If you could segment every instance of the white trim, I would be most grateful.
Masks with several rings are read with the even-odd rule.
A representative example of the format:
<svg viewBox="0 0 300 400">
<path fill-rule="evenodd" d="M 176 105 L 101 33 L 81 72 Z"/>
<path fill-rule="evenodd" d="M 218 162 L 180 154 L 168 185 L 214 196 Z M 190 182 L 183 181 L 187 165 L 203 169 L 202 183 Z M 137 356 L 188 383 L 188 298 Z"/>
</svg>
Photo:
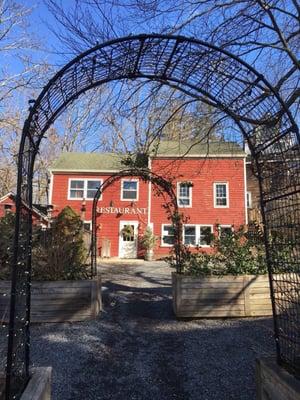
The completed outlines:
<svg viewBox="0 0 300 400">
<path fill-rule="evenodd" d="M 160 246 L 163 247 L 169 247 L 167 248 L 173 247 L 173 244 L 167 244 L 163 242 L 164 231 L 164 227 L 166 226 L 170 226 L 173 227 L 172 224 L 168 223 L 164 224 L 162 224 L 161 227 L 161 242 Z"/>
<path fill-rule="evenodd" d="M 135 179 L 125 178 L 123 179 L 121 179 L 121 197 L 120 199 L 121 201 L 134 202 L 139 200 L 139 179 L 133 178 Z M 123 196 L 123 182 L 137 182 L 136 198 L 134 199 L 124 199 Z"/>
<path fill-rule="evenodd" d="M 229 208 L 229 184 L 228 182 L 224 182 L 218 181 L 213 183 L 213 200 L 214 208 Z M 227 198 L 226 196 L 227 204 L 225 206 L 221 205 L 216 205 L 216 185 L 226 185 L 226 192 Z"/>
<path fill-rule="evenodd" d="M 183 239 L 183 244 L 190 247 L 197 247 L 197 246 L 205 248 L 209 248 L 212 246 L 210 245 L 204 245 L 200 244 L 201 234 L 201 227 L 207 227 L 211 228 L 211 234 L 215 233 L 214 232 L 214 225 L 212 224 L 184 224 L 183 227 L 183 231 L 182 235 Z M 193 227 L 197 228 L 195 230 L 196 237 L 195 238 L 196 243 L 195 245 L 189 244 L 185 244 L 185 232 L 184 228 L 191 226 L 189 227 Z"/>
<path fill-rule="evenodd" d="M 180 181 L 178 182 L 177 183 L 177 203 L 179 208 L 192 208 L 192 182 L 188 181 Z M 189 205 L 181 205 L 179 204 L 180 194 L 180 184 L 191 183 L 191 185 L 189 187 L 190 191 L 189 192 L 190 196 L 189 197 Z"/>
<path fill-rule="evenodd" d="M 245 224 L 248 225 L 248 215 L 247 198 L 247 177 L 246 164 L 246 160 L 244 160 L 244 191 L 245 209 Z"/>
<path fill-rule="evenodd" d="M 83 224 L 88 223 L 90 224 L 90 232 L 92 232 L 92 220 L 85 220 L 84 219 Z"/>
<path fill-rule="evenodd" d="M 68 190 L 67 199 L 70 201 L 76 201 L 80 200 L 93 201 L 94 198 L 87 197 L 88 186 L 87 182 L 90 181 L 95 181 L 100 182 L 100 187 L 103 183 L 103 179 L 99 178 L 69 178 L 68 181 Z M 77 190 L 83 190 L 83 197 L 75 197 L 77 198 L 70 197 L 71 183 L 73 181 L 83 181 L 84 183 L 83 188 Z M 100 198 L 99 196 L 99 201 L 102 200 L 102 192 Z"/>
</svg>

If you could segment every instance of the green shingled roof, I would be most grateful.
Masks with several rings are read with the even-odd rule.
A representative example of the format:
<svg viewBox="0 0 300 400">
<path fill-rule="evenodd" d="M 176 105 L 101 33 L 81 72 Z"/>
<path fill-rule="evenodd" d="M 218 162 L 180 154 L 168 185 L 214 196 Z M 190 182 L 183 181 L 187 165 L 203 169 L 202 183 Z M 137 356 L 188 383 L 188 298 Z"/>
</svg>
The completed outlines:
<svg viewBox="0 0 300 400">
<path fill-rule="evenodd" d="M 154 146 L 152 151 L 159 156 L 170 156 L 172 155 L 181 156 L 185 155 L 190 156 L 203 156 L 207 155 L 213 156 L 222 155 L 231 156 L 229 155 L 235 156 L 239 155 L 242 156 L 246 156 L 243 150 L 236 142 L 206 142 L 200 143 L 196 141 L 160 141 L 157 151 Z"/>
<path fill-rule="evenodd" d="M 122 156 L 112 153 L 82 153 L 71 152 L 67 153 L 62 153 L 56 161 L 52 165 L 49 170 L 58 171 L 69 171 L 73 170 L 84 171 L 116 171 L 124 168 L 121 163 Z"/>
<path fill-rule="evenodd" d="M 245 154 L 241 147 L 237 143 L 231 142 L 203 143 L 197 143 L 190 141 L 183 141 L 179 142 L 175 141 L 161 141 L 158 148 L 152 147 L 152 156 L 169 157 L 172 156 L 224 156 L 245 156 Z M 112 153 L 70 153 L 62 153 L 56 161 L 51 165 L 50 170 L 55 171 L 117 171 L 126 167 L 121 162 L 125 155 L 123 155 Z"/>
</svg>

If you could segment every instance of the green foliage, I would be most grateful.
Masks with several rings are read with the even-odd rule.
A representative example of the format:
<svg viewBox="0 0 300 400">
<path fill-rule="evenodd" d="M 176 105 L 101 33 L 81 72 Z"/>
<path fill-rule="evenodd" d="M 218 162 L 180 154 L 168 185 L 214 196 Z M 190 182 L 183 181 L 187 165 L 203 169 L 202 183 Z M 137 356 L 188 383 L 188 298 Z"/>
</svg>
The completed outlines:
<svg viewBox="0 0 300 400">
<path fill-rule="evenodd" d="M 243 227 L 229 234 L 223 234 L 219 237 L 215 237 L 212 244 L 213 253 L 209 254 L 202 251 L 201 247 L 198 247 L 195 252 L 191 252 L 190 248 L 184 245 L 181 254 L 181 270 L 184 274 L 201 276 L 202 275 L 233 275 L 248 274 L 255 275 L 267 273 L 267 268 L 265 260 L 265 254 L 262 237 L 262 233 L 257 225 L 251 229 L 251 235 L 247 233 Z M 172 266 L 173 260 L 169 258 L 169 262 Z"/>
<path fill-rule="evenodd" d="M 75 213 L 71 207 L 67 206 L 60 213 L 53 221 L 50 230 L 45 231 L 41 231 L 36 236 L 33 247 L 33 263 L 32 278 L 35 280 L 71 280 L 86 279 L 89 275 L 85 263 L 87 255 L 83 238 L 83 225 L 79 215 Z"/>
<path fill-rule="evenodd" d="M 154 235 L 151 228 L 149 227 L 147 227 L 145 231 L 143 236 L 141 237 L 140 242 L 142 247 L 147 250 L 153 250 L 156 245 L 158 238 L 158 237 Z"/>
<path fill-rule="evenodd" d="M 33 231 L 32 254 L 32 280 L 75 280 L 88 278 L 88 271 L 85 262 L 87 257 L 87 253 L 84 245 L 82 223 L 79 216 L 70 207 L 66 207 L 61 212 L 53 221 L 51 229 L 43 230 L 34 226 Z M 10 265 L 11 252 L 13 241 L 15 215 L 9 212 L 6 216 L 0 219 L 0 279 L 10 279 L 11 274 Z"/>
</svg>

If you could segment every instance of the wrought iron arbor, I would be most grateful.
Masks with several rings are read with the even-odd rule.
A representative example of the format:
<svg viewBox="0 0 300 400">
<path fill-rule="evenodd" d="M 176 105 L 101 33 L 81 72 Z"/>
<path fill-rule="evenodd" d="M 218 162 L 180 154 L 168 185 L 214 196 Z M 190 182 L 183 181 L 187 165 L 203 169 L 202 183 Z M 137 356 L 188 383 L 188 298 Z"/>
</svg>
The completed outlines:
<svg viewBox="0 0 300 400">
<path fill-rule="evenodd" d="M 125 79 L 143 79 L 154 80 L 176 88 L 195 98 L 209 103 L 231 116 L 239 127 L 251 151 L 259 181 L 267 260 L 270 275 L 271 291 L 278 362 L 282 363 L 293 372 L 300 373 L 300 339 L 299 335 L 300 315 L 300 302 L 299 298 L 300 278 L 299 272 L 300 248 L 299 228 L 300 224 L 300 174 L 299 170 L 300 146 L 299 130 L 289 111 L 275 89 L 252 67 L 228 52 L 208 43 L 199 40 L 177 36 L 153 35 L 132 36 L 118 39 L 99 45 L 78 56 L 64 67 L 52 78 L 32 105 L 23 129 L 18 158 L 18 178 L 16 204 L 17 209 L 14 247 L 7 367 L 6 399 L 19 397 L 29 377 L 30 327 L 30 294 L 32 203 L 32 182 L 34 162 L 42 139 L 49 127 L 71 102 L 88 90 L 109 81 Z M 276 276 L 276 267 L 284 263 L 287 273 L 291 267 L 295 273 Z M 292 249 L 283 261 L 279 256 L 279 250 L 286 246 Z"/>
<path fill-rule="evenodd" d="M 159 175 L 146 168 L 131 167 L 133 168 L 125 169 L 108 177 L 98 189 L 93 200 L 92 211 L 92 241 L 91 245 L 92 249 L 91 254 L 91 276 L 97 276 L 97 226 L 96 222 L 97 218 L 97 204 L 103 192 L 111 185 L 122 178 L 131 176 L 136 177 L 140 177 L 143 181 L 152 183 L 157 188 L 157 195 L 167 195 L 166 201 L 164 206 L 174 227 L 174 248 L 177 270 L 180 274 L 180 263 L 181 251 L 180 251 L 182 231 L 182 222 L 178 210 L 177 198 L 172 183 Z"/>
</svg>

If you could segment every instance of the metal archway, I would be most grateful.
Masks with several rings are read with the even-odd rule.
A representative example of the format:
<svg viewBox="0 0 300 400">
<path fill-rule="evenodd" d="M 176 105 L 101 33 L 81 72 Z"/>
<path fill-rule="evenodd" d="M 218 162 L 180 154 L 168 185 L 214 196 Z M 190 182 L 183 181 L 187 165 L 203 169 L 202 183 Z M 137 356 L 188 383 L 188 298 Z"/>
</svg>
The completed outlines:
<svg viewBox="0 0 300 400">
<path fill-rule="evenodd" d="M 131 36 L 114 40 L 98 45 L 75 58 L 57 73 L 48 83 L 33 103 L 23 129 L 18 160 L 18 177 L 16 203 L 16 218 L 13 261 L 12 266 L 12 282 L 7 363 L 6 399 L 18 398 L 29 378 L 30 327 L 30 291 L 32 212 L 32 180 L 34 163 L 41 141 L 49 127 L 71 102 L 87 90 L 113 80 L 130 79 L 141 79 L 155 80 L 178 89 L 197 99 L 208 102 L 231 116 L 239 126 L 252 152 L 259 180 L 263 222 L 265 227 L 265 236 L 274 320 L 274 327 L 278 361 L 293 371 L 299 371 L 300 338 L 295 335 L 295 327 L 300 325 L 298 292 L 300 285 L 299 273 L 278 280 L 273 273 L 282 262 L 279 258 L 277 241 L 271 240 L 275 233 L 282 238 L 280 246 L 293 244 L 295 250 L 285 263 L 287 267 L 299 268 L 299 229 L 300 225 L 299 196 L 300 177 L 299 170 L 300 139 L 298 127 L 277 91 L 252 67 L 234 55 L 209 43 L 186 37 L 154 34 Z M 281 293 L 289 292 L 289 302 L 282 300 Z"/>
<path fill-rule="evenodd" d="M 145 168 L 135 168 L 137 167 L 123 170 L 108 177 L 98 189 L 93 200 L 92 211 L 92 234 L 91 249 L 92 247 L 91 256 L 91 275 L 93 276 L 97 275 L 97 228 L 96 224 L 97 214 L 97 205 L 101 195 L 105 190 L 115 182 L 119 180 L 123 177 L 131 177 L 129 176 L 139 177 L 146 182 L 150 182 L 160 189 L 158 195 L 166 193 L 170 200 L 165 203 L 165 207 L 169 213 L 168 217 L 171 219 L 172 224 L 174 227 L 174 247 L 175 259 L 178 273 L 181 273 L 180 265 L 181 257 L 182 235 L 182 222 L 179 214 L 178 207 L 177 198 L 173 188 L 173 184 L 169 181 L 157 174 Z"/>
</svg>

